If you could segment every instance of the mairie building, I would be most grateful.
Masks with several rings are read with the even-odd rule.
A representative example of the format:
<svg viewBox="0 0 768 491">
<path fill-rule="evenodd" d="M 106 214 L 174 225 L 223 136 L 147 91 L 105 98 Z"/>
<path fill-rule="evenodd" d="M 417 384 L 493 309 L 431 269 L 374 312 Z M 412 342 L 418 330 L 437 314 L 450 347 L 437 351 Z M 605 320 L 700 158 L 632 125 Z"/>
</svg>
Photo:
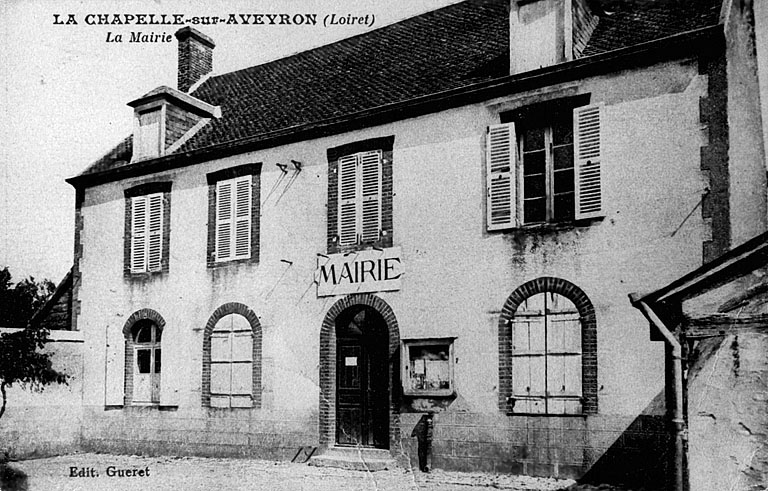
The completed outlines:
<svg viewBox="0 0 768 491">
<path fill-rule="evenodd" d="M 429 440 L 433 468 L 625 481 L 663 488 L 677 467 L 668 349 L 627 295 L 655 290 L 766 231 L 766 173 L 752 13 L 740 1 L 698 0 L 614 2 L 579 0 L 461 2 L 308 51 L 222 75 L 213 70 L 216 50 L 235 50 L 190 27 L 178 30 L 178 86 L 161 86 L 128 103 L 134 110 L 134 133 L 68 182 L 76 189 L 75 255 L 70 280 L 71 328 L 80 335 L 81 367 L 76 383 L 79 426 L 73 437 L 80 451 L 251 457 L 330 463 L 350 450 L 393 465 L 416 466 L 419 440 Z"/>
</svg>

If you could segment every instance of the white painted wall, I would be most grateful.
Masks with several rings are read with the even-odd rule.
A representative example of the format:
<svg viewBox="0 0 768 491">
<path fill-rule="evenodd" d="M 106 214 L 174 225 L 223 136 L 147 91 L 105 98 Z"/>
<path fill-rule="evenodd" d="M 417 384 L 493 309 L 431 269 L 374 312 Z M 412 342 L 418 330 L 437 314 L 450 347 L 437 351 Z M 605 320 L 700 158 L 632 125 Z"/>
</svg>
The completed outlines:
<svg viewBox="0 0 768 491">
<path fill-rule="evenodd" d="M 695 209 L 705 187 L 699 168 L 702 139 L 698 117 L 699 99 L 706 91 L 706 79 L 697 75 L 696 63 L 671 63 L 644 70 L 585 80 L 577 90 L 592 93 L 592 102 L 605 102 L 605 166 L 607 217 L 591 226 L 548 233 L 487 233 L 485 226 L 484 138 L 487 125 L 498 122 L 497 109 L 506 98 L 335 136 L 254 152 L 147 177 L 102 185 L 87 191 L 83 208 L 82 312 L 78 324 L 86 337 L 85 404 L 102 407 L 105 393 L 104 359 L 106 336 L 118 340 L 126 319 L 138 309 L 151 308 L 162 314 L 167 324 L 163 339 L 164 373 L 176 378 L 162 381 L 178 388 L 179 416 L 200 412 L 203 327 L 216 307 L 231 301 L 243 302 L 259 315 L 263 329 L 263 412 L 315 418 L 318 404 L 319 331 L 326 312 L 338 298 L 317 298 L 313 278 L 317 253 L 326 253 L 327 148 L 368 138 L 394 135 L 394 245 L 402 247 L 403 268 L 402 291 L 379 294 L 394 310 L 403 338 L 456 336 L 456 386 L 466 410 L 497 413 L 499 311 L 510 293 L 522 283 L 541 276 L 558 276 L 574 283 L 587 293 L 597 310 L 600 413 L 637 416 L 661 390 L 663 378 L 663 345 L 650 342 L 647 321 L 629 304 L 627 293 L 658 288 L 701 264 L 702 243 L 711 233 Z M 261 190 L 261 255 L 259 264 L 207 270 L 206 257 L 208 192 L 205 173 L 249 162 L 263 162 Z M 149 180 L 173 180 L 169 274 L 144 284 L 123 280 L 124 189 Z M 291 159 L 304 162 L 304 169 L 292 180 L 273 165 Z"/>
</svg>

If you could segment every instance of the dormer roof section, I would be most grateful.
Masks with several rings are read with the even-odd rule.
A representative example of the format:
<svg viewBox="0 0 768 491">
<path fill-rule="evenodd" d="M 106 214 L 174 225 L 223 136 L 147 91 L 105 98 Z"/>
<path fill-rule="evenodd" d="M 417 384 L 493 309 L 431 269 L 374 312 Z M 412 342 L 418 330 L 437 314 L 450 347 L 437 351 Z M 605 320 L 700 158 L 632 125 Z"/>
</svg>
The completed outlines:
<svg viewBox="0 0 768 491">
<path fill-rule="evenodd" d="M 181 109 L 201 117 L 208 118 L 221 117 L 221 110 L 219 106 L 214 106 L 178 90 L 165 86 L 160 86 L 139 98 L 127 103 L 137 111 L 142 111 L 153 107 L 157 107 L 164 103 L 172 104 Z"/>
<path fill-rule="evenodd" d="M 213 118 L 221 117 L 221 109 L 180 91 L 166 86 L 160 86 L 141 97 L 128 103 L 134 110 L 134 149 L 132 161 L 137 161 L 160 157 L 172 153 L 192 137 Z"/>
</svg>

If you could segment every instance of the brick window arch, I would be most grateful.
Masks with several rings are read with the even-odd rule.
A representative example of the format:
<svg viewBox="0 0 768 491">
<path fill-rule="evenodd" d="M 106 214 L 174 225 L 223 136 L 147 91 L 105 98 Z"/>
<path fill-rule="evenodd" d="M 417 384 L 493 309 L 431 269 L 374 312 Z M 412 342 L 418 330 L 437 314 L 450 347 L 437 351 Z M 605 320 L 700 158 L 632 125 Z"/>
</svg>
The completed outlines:
<svg viewBox="0 0 768 491">
<path fill-rule="evenodd" d="M 262 329 L 257 315 L 245 305 L 240 303 L 227 303 L 216 309 L 209 319 L 204 330 L 202 380 L 202 406 L 209 407 L 237 408 L 261 408 L 261 370 L 262 348 Z"/>
<path fill-rule="evenodd" d="M 598 410 L 597 387 L 597 343 L 595 310 L 587 295 L 574 284 L 560 278 L 541 277 L 521 285 L 507 298 L 499 319 L 499 408 L 508 414 L 596 414 Z"/>
<path fill-rule="evenodd" d="M 162 316 L 157 312 L 151 309 L 142 309 L 133 313 L 124 324 L 123 333 L 125 340 L 124 397 L 124 405 L 139 404 L 159 404 L 161 359 L 161 337 L 166 324 Z M 137 384 L 149 384 L 149 387 L 137 387 Z"/>
</svg>

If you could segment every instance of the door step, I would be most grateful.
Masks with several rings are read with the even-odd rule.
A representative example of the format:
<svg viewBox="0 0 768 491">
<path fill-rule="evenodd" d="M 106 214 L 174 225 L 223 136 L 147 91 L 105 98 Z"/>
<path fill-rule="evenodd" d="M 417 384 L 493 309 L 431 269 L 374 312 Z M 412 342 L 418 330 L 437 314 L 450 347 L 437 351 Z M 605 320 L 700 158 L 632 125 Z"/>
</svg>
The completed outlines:
<svg viewBox="0 0 768 491">
<path fill-rule="evenodd" d="M 308 462 L 309 465 L 325 467 L 332 467 L 352 470 L 367 471 L 378 471 L 396 468 L 395 461 L 388 450 L 362 447 L 334 447 L 323 450 L 322 453 L 314 455 Z"/>
</svg>

